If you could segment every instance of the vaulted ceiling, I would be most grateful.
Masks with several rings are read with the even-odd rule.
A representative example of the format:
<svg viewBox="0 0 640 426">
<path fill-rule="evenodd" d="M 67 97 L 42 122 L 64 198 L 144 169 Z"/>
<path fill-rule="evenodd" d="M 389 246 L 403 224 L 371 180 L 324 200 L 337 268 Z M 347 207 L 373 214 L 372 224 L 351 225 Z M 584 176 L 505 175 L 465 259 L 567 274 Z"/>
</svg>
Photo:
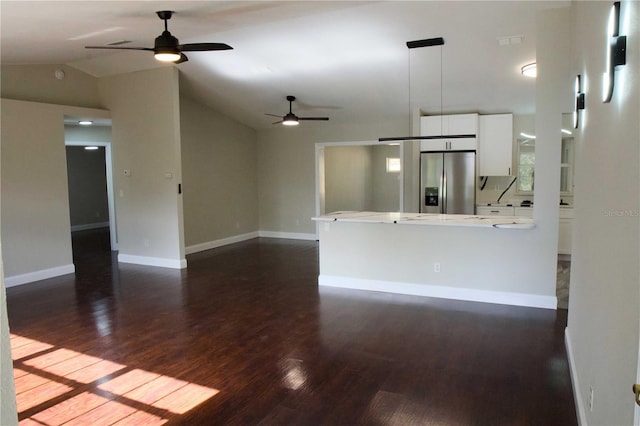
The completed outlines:
<svg viewBox="0 0 640 426">
<path fill-rule="evenodd" d="M 1 64 L 66 64 L 98 77 L 164 66 L 177 66 L 181 74 L 181 90 L 190 96 L 254 128 L 268 127 L 275 120 L 263 113 L 284 114 L 289 108 L 284 96 L 295 95 L 294 111 L 300 115 L 328 115 L 332 122 L 374 120 L 388 117 L 407 117 L 414 106 L 429 114 L 477 111 L 481 113 L 533 113 L 535 106 L 535 80 L 523 78 L 520 67 L 536 59 L 536 14 L 541 9 L 568 6 L 566 1 L 174 1 L 4 1 L 0 3 Z M 135 51 L 88 50 L 84 46 L 129 41 L 121 46 L 153 46 L 153 39 L 163 31 L 163 24 L 154 13 L 158 10 L 176 11 L 168 28 L 182 43 L 221 42 L 231 45 L 234 50 L 214 52 L 190 52 L 188 62 L 177 65 L 161 64 L 154 60 L 151 52 Z M 445 46 L 408 49 L 405 42 L 443 36 Z"/>
</svg>

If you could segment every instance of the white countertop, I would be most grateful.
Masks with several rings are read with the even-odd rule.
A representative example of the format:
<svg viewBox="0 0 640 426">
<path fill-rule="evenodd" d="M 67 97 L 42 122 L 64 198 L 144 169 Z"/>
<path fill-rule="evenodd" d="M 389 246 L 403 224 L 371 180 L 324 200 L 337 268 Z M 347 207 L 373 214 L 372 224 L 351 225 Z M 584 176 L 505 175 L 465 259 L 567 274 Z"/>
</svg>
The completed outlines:
<svg viewBox="0 0 640 426">
<path fill-rule="evenodd" d="M 519 204 L 503 204 L 487 203 L 485 204 L 476 204 L 476 207 L 505 207 L 526 208 L 533 208 L 534 206 L 535 205 L 523 206 Z M 562 204 L 558 207 L 562 209 L 573 208 L 573 205 L 567 204 Z"/>
<path fill-rule="evenodd" d="M 503 228 L 526 229 L 531 229 L 535 227 L 534 219 L 512 216 L 494 216 L 451 214 L 408 213 L 392 212 L 369 212 L 347 211 L 338 211 L 321 216 L 312 218 L 313 221 L 331 222 L 376 223 L 381 223 L 405 225 L 456 226 L 481 227 Z"/>
</svg>

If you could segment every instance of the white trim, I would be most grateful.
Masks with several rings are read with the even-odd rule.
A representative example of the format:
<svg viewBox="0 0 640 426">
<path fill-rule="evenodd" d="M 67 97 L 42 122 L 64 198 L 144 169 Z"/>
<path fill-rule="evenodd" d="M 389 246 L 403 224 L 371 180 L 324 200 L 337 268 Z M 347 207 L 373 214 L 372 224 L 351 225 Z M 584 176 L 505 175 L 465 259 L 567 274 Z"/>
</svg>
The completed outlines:
<svg viewBox="0 0 640 426">
<path fill-rule="evenodd" d="M 315 234 L 309 233 L 297 233 L 287 232 L 265 231 L 259 231 L 259 237 L 274 238 L 290 239 L 303 240 L 312 240 L 314 241 L 318 239 Z"/>
<path fill-rule="evenodd" d="M 220 239 L 198 244 L 192 245 L 185 248 L 185 254 L 187 255 L 223 246 L 240 242 L 260 237 L 258 231 L 254 231 L 254 232 L 238 235 Z"/>
<path fill-rule="evenodd" d="M 580 398 L 580 388 L 578 376 L 575 364 L 569 331 L 568 326 L 565 330 L 565 344 L 569 367 L 575 405 L 576 407 L 578 424 L 587 426 L 585 407 L 582 398 Z"/>
<path fill-rule="evenodd" d="M 118 254 L 118 262 L 136 264 L 148 266 L 162 267 L 174 269 L 183 269 L 187 267 L 187 263 L 186 259 L 176 259 L 160 258 L 144 256 L 140 256 L 124 254 Z"/>
<path fill-rule="evenodd" d="M 75 266 L 72 264 L 64 265 L 23 274 L 5 277 L 5 287 L 11 287 L 38 281 L 63 275 L 71 274 L 75 273 Z"/>
<path fill-rule="evenodd" d="M 557 298 L 553 296 L 544 296 L 532 294 L 493 291 L 464 288 L 457 288 L 423 284 L 365 279 L 337 276 L 320 275 L 318 279 L 318 285 L 325 286 L 403 294 L 421 296 L 469 301 L 501 304 L 549 309 L 555 310 L 557 306 Z"/>
<path fill-rule="evenodd" d="M 99 222 L 95 223 L 76 225 L 72 225 L 71 228 L 71 232 L 87 230 L 88 230 L 107 227 L 111 226 L 109 222 Z"/>
</svg>

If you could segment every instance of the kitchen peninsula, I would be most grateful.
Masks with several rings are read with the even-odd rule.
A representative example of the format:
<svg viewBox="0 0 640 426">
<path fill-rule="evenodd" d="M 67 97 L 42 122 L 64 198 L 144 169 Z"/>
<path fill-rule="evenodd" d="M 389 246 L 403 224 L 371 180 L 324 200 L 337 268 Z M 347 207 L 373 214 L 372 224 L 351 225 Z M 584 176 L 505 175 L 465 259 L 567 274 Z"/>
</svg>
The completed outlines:
<svg viewBox="0 0 640 426">
<path fill-rule="evenodd" d="M 313 218 L 318 224 L 320 247 L 320 268 L 318 285 L 472 301 L 556 309 L 557 301 L 554 290 L 541 288 L 530 257 L 538 255 L 535 251 L 536 225 L 532 218 L 521 217 L 411 213 L 335 212 Z"/>
</svg>

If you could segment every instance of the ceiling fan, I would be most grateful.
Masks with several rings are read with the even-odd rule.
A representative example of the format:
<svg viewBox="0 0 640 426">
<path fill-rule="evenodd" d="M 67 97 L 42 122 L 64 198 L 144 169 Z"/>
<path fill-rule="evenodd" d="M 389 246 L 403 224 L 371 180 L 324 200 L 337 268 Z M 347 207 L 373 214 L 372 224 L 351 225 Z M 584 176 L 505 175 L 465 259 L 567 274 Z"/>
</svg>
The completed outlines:
<svg viewBox="0 0 640 426">
<path fill-rule="evenodd" d="M 157 11 L 156 13 L 160 19 L 164 21 L 164 30 L 162 34 L 156 38 L 153 48 L 139 47 L 105 46 L 85 46 L 85 48 L 92 49 L 109 49 L 136 50 L 153 51 L 156 59 L 165 62 L 173 62 L 177 64 L 188 61 L 187 56 L 181 52 L 190 51 L 208 51 L 229 50 L 234 48 L 224 43 L 199 43 L 179 44 L 179 40 L 169 32 L 167 22 L 172 17 L 173 11 Z"/>
<path fill-rule="evenodd" d="M 281 118 L 283 119 L 271 124 L 277 124 L 281 123 L 284 125 L 294 126 L 299 124 L 299 121 L 304 120 L 329 121 L 329 117 L 299 117 L 292 113 L 292 102 L 296 100 L 295 96 L 288 95 L 286 98 L 289 103 L 289 112 Z M 267 115 L 277 117 L 281 117 L 281 116 L 273 114 L 265 113 Z"/>
</svg>

